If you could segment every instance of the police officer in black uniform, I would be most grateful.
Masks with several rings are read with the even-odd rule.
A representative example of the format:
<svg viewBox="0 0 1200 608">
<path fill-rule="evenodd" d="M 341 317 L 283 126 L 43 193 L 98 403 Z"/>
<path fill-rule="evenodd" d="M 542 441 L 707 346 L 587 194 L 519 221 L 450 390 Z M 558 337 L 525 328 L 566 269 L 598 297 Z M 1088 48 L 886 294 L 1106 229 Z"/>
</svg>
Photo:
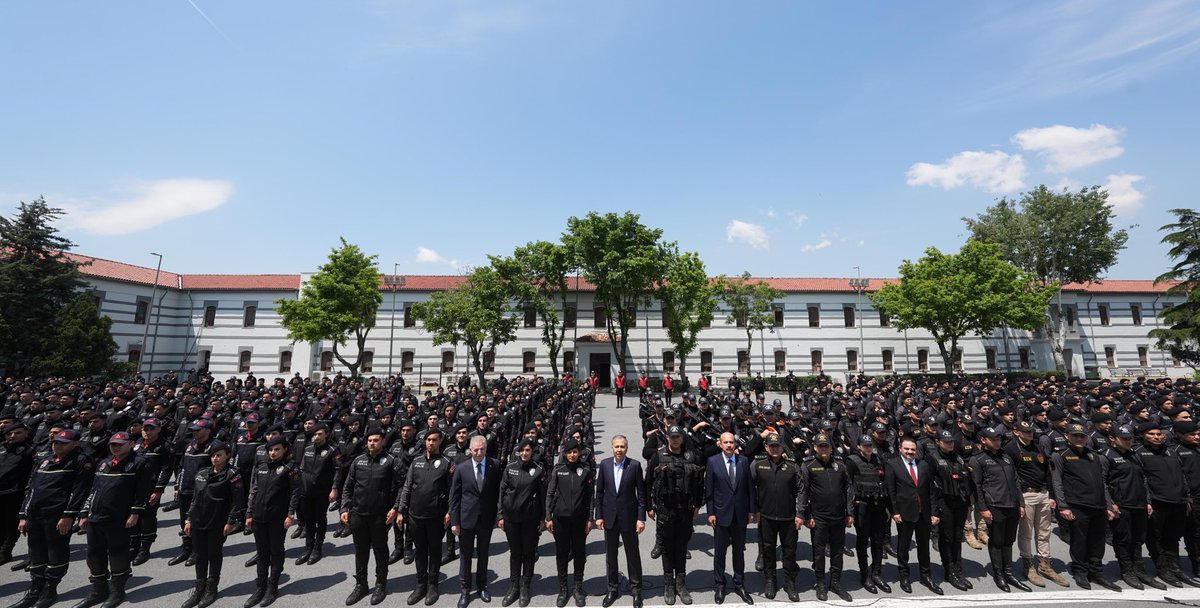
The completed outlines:
<svg viewBox="0 0 1200 608">
<path fill-rule="evenodd" d="M 104 608 L 114 608 L 124 602 L 126 584 L 131 573 L 129 531 L 137 529 L 139 518 L 144 511 L 155 480 L 146 460 L 135 454 L 128 433 L 122 431 L 112 434 L 109 439 L 110 458 L 103 459 L 97 467 L 91 490 L 83 509 L 80 525 L 87 533 L 87 563 L 93 588 L 90 594 L 74 608 L 86 608 L 103 603 Z"/>
<path fill-rule="evenodd" d="M 184 450 L 178 462 L 174 492 L 179 509 L 181 529 L 185 526 L 189 516 L 189 510 L 194 497 L 196 476 L 201 470 L 211 466 L 210 447 L 211 449 L 213 426 L 211 420 L 199 419 L 188 427 L 194 437 Z M 175 565 L 186 562 L 186 565 L 193 565 L 197 562 L 193 555 L 193 537 L 185 534 L 182 540 L 182 548 L 181 553 L 169 561 L 168 565 Z M 241 525 L 240 517 L 235 526 Z M 226 448 L 231 449 L 226 443 Z"/>
<path fill-rule="evenodd" d="M 143 461 L 153 480 L 153 487 L 144 508 L 139 515 L 137 526 L 131 531 L 130 538 L 131 550 L 135 551 L 131 564 L 137 566 L 148 561 L 150 550 L 157 537 L 158 513 L 161 499 L 175 469 L 174 457 L 170 444 L 161 432 L 162 422 L 156 418 L 149 418 L 143 422 L 140 437 L 130 436 L 134 442 L 133 451 Z"/>
<path fill-rule="evenodd" d="M 70 558 L 70 540 L 71 528 L 83 508 L 94 478 L 94 463 L 78 449 L 79 434 L 72 430 L 63 430 L 56 433 L 51 441 L 51 451 L 39 456 L 20 511 L 19 531 L 28 535 L 31 585 L 26 595 L 11 608 L 47 608 L 57 601 L 57 586 L 67 572 Z"/>
<path fill-rule="evenodd" d="M 414 537 L 417 584 L 415 589 L 407 599 L 408 605 L 414 605 L 424 597 L 426 606 L 434 605 L 440 596 L 438 581 L 440 572 L 443 532 L 449 525 L 449 494 L 453 464 L 439 453 L 443 434 L 436 426 L 424 430 L 424 436 L 420 441 L 424 446 L 424 452 L 413 460 L 409 468 L 396 508 L 398 512 L 397 518 L 398 522 L 411 521 L 410 531 Z"/>
<path fill-rule="evenodd" d="M 784 576 L 783 588 L 790 601 L 799 602 L 799 596 L 794 585 L 799 569 L 796 559 L 797 530 L 804 524 L 800 514 L 800 465 L 786 456 L 782 439 L 778 433 L 771 432 L 765 438 L 766 454 L 756 459 L 751 468 L 751 475 L 757 494 L 757 502 L 759 509 L 759 524 L 760 546 L 764 553 L 765 597 L 774 600 L 777 594 L 776 565 L 776 546 L 781 547 Z"/>
<path fill-rule="evenodd" d="M 305 550 L 296 561 L 296 565 L 317 563 L 323 558 L 323 547 L 327 529 L 326 507 L 336 500 L 339 486 L 340 452 L 328 442 L 328 427 L 323 422 L 312 426 L 311 438 L 304 447 L 300 462 L 300 472 L 302 483 L 300 509 L 300 519 L 304 530 Z"/>
<path fill-rule="evenodd" d="M 976 508 L 980 510 L 983 521 L 989 526 L 988 549 L 993 571 L 993 578 L 998 590 L 1009 592 L 1011 586 L 1028 592 L 1032 589 L 1012 575 L 1012 547 L 1016 540 L 1018 526 L 1023 513 L 1024 505 L 1014 464 L 1010 456 L 1001 450 L 1001 435 L 994 427 L 986 427 L 979 433 L 984 449 L 970 460 Z"/>
<path fill-rule="evenodd" d="M 882 579 L 882 563 L 889 530 L 888 497 L 884 484 L 885 464 L 874 451 L 875 441 L 867 434 L 861 434 L 858 439 L 856 449 L 845 461 L 854 485 L 854 519 L 857 555 L 861 582 L 863 589 L 873 594 L 880 590 L 890 594 L 892 588 Z"/>
<path fill-rule="evenodd" d="M 11 423 L 3 428 L 4 442 L 0 447 L 0 566 L 12 560 L 12 554 L 19 536 L 18 528 L 20 508 L 34 464 L 34 452 L 32 444 L 29 440 L 29 428 L 22 423 Z"/>
<path fill-rule="evenodd" d="M 567 604 L 567 565 L 573 561 L 573 587 L 572 592 L 577 607 L 584 607 L 586 600 L 586 594 L 583 589 L 584 571 L 586 556 L 586 538 L 591 529 L 594 492 L 594 467 L 590 467 L 580 460 L 580 444 L 574 439 L 568 439 L 564 444 L 564 461 L 555 466 L 550 475 L 547 491 L 546 508 L 546 527 L 554 535 L 558 579 L 560 590 L 556 605 L 561 608 Z"/>
<path fill-rule="evenodd" d="M 244 604 L 245 608 L 270 605 L 278 598 L 278 584 L 282 573 L 286 529 L 292 526 L 299 503 L 303 484 L 297 467 L 288 456 L 289 443 L 281 436 L 270 440 L 266 445 L 268 459 L 254 468 L 250 482 L 245 526 L 253 531 L 257 556 L 256 590 Z"/>
<path fill-rule="evenodd" d="M 223 547 L 226 537 L 243 523 L 245 507 L 242 478 L 231 465 L 232 447 L 223 441 L 215 441 L 203 448 L 209 455 L 210 466 L 197 471 L 192 487 L 194 491 L 184 526 L 184 535 L 193 540 L 196 578 L 195 588 L 192 595 L 182 604 L 180 608 L 205 608 L 216 601 L 223 563 Z"/>
<path fill-rule="evenodd" d="M 1146 421 L 1137 426 L 1137 433 L 1142 438 L 1135 452 L 1143 467 L 1150 499 L 1147 545 L 1150 556 L 1155 564 L 1158 578 L 1169 585 L 1179 587 L 1185 584 L 1193 584 L 1196 580 L 1181 571 L 1178 564 L 1179 541 L 1185 528 L 1187 511 L 1192 505 L 1182 465 L 1176 447 L 1166 445 L 1164 434 L 1158 422 Z"/>
<path fill-rule="evenodd" d="M 694 519 L 703 500 L 703 470 L 699 465 L 701 454 L 685 445 L 684 429 L 677 424 L 666 428 L 667 445 L 658 449 L 647 465 L 646 485 L 650 493 L 650 508 L 646 513 L 656 520 L 661 541 L 665 584 L 664 601 L 669 605 L 674 605 L 677 595 L 684 604 L 692 604 L 692 599 L 686 587 L 686 559 L 689 542 L 694 530 Z"/>
<path fill-rule="evenodd" d="M 1103 576 L 1103 562 L 1106 522 L 1116 517 L 1117 512 L 1108 491 L 1109 460 L 1089 448 L 1090 438 L 1081 423 L 1070 423 L 1067 428 L 1068 449 L 1052 456 L 1052 491 L 1058 513 L 1070 523 L 1070 569 L 1078 587 L 1090 590 L 1090 582 L 1113 591 L 1122 590 Z"/>
<path fill-rule="evenodd" d="M 368 594 L 367 580 L 369 559 L 373 552 L 375 560 L 375 584 L 371 592 L 371 605 L 377 605 L 386 598 L 388 569 L 387 528 L 396 520 L 398 513 L 395 502 L 401 478 L 400 462 L 383 449 L 384 434 L 381 428 L 373 427 L 366 431 L 366 452 L 356 457 L 347 468 L 341 496 L 340 521 L 350 529 L 355 550 L 355 586 L 346 600 L 346 605 L 355 604 Z"/>
<path fill-rule="evenodd" d="M 933 483 L 942 502 L 938 534 L 938 548 L 946 580 L 957 589 L 964 591 L 972 589 L 974 585 L 963 575 L 962 560 L 962 545 L 964 541 L 964 531 L 972 492 L 968 464 L 956 447 L 956 440 L 953 432 L 943 428 L 937 435 L 937 451 L 930 456 L 929 464 L 933 474 Z"/>
<path fill-rule="evenodd" d="M 814 455 L 804 462 L 801 472 L 799 506 L 800 514 L 811 531 L 811 542 L 813 554 L 813 568 L 816 579 L 816 594 L 819 601 L 826 601 L 831 590 L 844 601 L 852 601 L 850 594 L 841 587 L 840 583 L 843 561 L 843 553 L 847 525 L 853 525 L 854 486 L 845 464 L 832 458 L 832 441 L 828 435 L 818 434 L 813 438 Z M 827 588 L 825 577 L 825 548 L 829 548 L 830 564 L 830 578 Z"/>
<path fill-rule="evenodd" d="M 1110 429 L 1109 448 L 1104 454 L 1109 460 L 1109 492 L 1118 511 L 1118 516 L 1109 522 L 1112 533 L 1112 543 L 1122 575 L 1122 580 L 1133 589 L 1143 589 L 1145 585 L 1165 590 L 1167 586 L 1145 572 L 1142 560 L 1148 522 L 1147 508 L 1150 502 L 1146 487 L 1146 479 L 1140 459 L 1133 450 L 1134 430 L 1127 425 Z"/>
<path fill-rule="evenodd" d="M 508 545 L 511 587 L 502 601 L 502 606 L 507 606 L 519 597 L 519 605 L 523 608 L 530 603 L 534 563 L 537 555 L 538 536 L 544 521 L 541 516 L 545 501 L 546 470 L 533 458 L 534 444 L 533 439 L 525 438 L 519 443 L 516 450 L 517 459 L 507 464 L 501 476 L 498 521 L 498 526 L 505 531 Z"/>
</svg>

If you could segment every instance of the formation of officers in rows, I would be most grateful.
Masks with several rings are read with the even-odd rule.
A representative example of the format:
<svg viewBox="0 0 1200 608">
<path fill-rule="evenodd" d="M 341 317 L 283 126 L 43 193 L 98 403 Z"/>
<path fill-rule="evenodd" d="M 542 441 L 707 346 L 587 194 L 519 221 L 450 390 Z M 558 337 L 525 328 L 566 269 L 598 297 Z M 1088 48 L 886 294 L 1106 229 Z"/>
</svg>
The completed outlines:
<svg viewBox="0 0 1200 608">
<path fill-rule="evenodd" d="M 437 603 L 441 566 L 459 560 L 460 608 L 475 598 L 492 601 L 486 581 L 492 532 L 501 528 L 508 543 L 510 585 L 501 605 L 528 605 L 540 532 L 554 535 L 559 605 L 584 606 L 585 541 L 592 529 L 604 531 L 608 608 L 619 599 L 618 553 L 623 544 L 634 607 L 643 605 L 639 539 L 648 517 L 657 521 L 653 557 L 663 559 L 666 604 L 693 603 L 686 581 L 689 542 L 699 515 L 713 529 L 715 601 L 723 604 L 729 592 L 749 604 L 744 553 L 751 524 L 756 524 L 764 596 L 774 600 L 781 586 L 790 601 L 798 601 L 796 549 L 799 529 L 810 528 L 816 598 L 852 599 L 841 579 L 844 554 L 857 554 L 861 588 L 870 593 L 892 592 L 881 568 L 885 554 L 895 552 L 900 590 L 911 593 L 910 552 L 916 547 L 919 583 L 941 595 L 931 569 L 931 540 L 935 536 L 946 583 L 965 591 L 974 585 L 962 572 L 962 545 L 988 549 L 994 586 L 1003 591 L 1055 584 L 1121 590 L 1103 571 L 1107 534 L 1129 587 L 1200 586 L 1200 510 L 1190 508 L 1200 494 L 1200 432 L 1191 417 L 1200 387 L 1185 381 L 1100 382 L 1049 378 L 1011 381 L 1001 376 L 945 380 L 859 377 L 844 385 L 824 381 L 770 404 L 756 390 L 684 394 L 678 404 L 667 404 L 648 391 L 641 400 L 643 464 L 629 455 L 630 440 L 614 435 L 609 458 L 595 462 L 591 421 L 595 388 L 534 378 L 418 394 L 399 379 L 266 382 L 252 377 L 221 382 L 197 375 L 98 386 L 86 382 L 5 380 L 0 389 L 5 440 L 0 459 L 0 561 L 10 562 L 20 533 L 27 538 L 29 589 L 13 608 L 52 606 L 69 564 L 71 535 L 86 534 L 90 592 L 76 607 L 121 605 L 132 569 L 146 562 L 157 537 L 159 511 L 179 511 L 181 550 L 167 564 L 194 566 L 197 581 L 183 608 L 210 606 L 218 596 L 225 538 L 240 532 L 254 535 L 255 590 L 244 605 L 271 605 L 278 596 L 287 528 L 306 543 L 297 565 L 323 560 L 327 512 L 338 512 L 336 537 L 351 536 L 355 555 L 354 586 L 345 604 L 386 599 L 389 563 L 415 564 L 416 584 L 406 603 Z M 1070 582 L 1049 564 L 1051 533 L 1055 522 L 1070 547 Z M 1187 573 L 1180 567 L 1180 539 L 1191 559 Z M 846 547 L 847 527 L 855 529 L 856 547 Z M 1153 573 L 1144 568 L 1143 547 L 1152 559 Z M 173 483 L 172 502 L 160 503 Z"/>
</svg>

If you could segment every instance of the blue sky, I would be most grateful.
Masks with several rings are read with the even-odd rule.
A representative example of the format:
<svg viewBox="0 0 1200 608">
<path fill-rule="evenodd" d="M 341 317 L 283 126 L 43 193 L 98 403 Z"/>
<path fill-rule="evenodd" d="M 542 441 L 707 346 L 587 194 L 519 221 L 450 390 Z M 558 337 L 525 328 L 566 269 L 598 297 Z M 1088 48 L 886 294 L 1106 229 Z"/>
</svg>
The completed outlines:
<svg viewBox="0 0 1200 608">
<path fill-rule="evenodd" d="M 961 218 L 1042 183 L 1055 187 L 1106 184 L 1122 225 L 1137 225 L 1110 278 L 1151 278 L 1168 266 L 1158 227 L 1170 221 L 1169 208 L 1195 206 L 1200 5 L 1190 2 L 754 2 L 471 2 L 154 0 L 143 2 L 12 2 L 0 4 L 0 142 L 0 212 L 40 195 L 71 212 L 63 225 L 82 253 L 152 266 L 159 251 L 167 269 L 180 272 L 304 272 L 319 266 L 340 235 L 379 256 L 381 270 L 418 274 L 454 273 L 534 239 L 557 239 L 571 214 L 631 210 L 706 261 L 710 273 L 815 276 L 894 276 L 899 262 L 931 246 L 954 251 L 965 239 Z"/>
</svg>

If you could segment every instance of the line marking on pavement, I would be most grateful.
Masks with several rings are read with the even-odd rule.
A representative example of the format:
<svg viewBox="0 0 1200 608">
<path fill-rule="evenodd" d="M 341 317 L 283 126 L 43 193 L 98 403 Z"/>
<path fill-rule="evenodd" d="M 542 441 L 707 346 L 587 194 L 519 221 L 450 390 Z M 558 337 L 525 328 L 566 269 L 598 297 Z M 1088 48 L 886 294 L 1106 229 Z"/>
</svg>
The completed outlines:
<svg viewBox="0 0 1200 608">
<path fill-rule="evenodd" d="M 801 604 L 827 604 L 833 606 L 884 608 L 911 608 L 918 604 L 932 605 L 938 608 L 965 607 L 990 603 L 996 605 L 1031 604 L 1105 603 L 1112 602 L 1126 603 L 1135 601 L 1168 602 L 1167 598 L 1189 602 L 1200 602 L 1200 588 L 1176 588 L 1165 591 L 1125 589 L 1120 593 L 1103 590 L 1082 590 L 1026 593 L 1018 590 L 1011 593 L 974 593 L 952 596 L 893 596 L 855 595 L 854 601 L 848 603 L 835 599 L 824 602 L 817 601 L 810 591 L 801 594 Z M 689 608 L 740 608 L 747 605 L 731 594 L 724 604 L 693 604 Z M 755 605 L 792 605 L 781 592 L 782 600 L 769 600 L 755 594 Z M 678 602 L 675 607 L 669 607 L 664 604 L 647 604 L 644 608 L 679 608 Z M 623 595 L 618 603 L 629 599 L 629 595 Z"/>
</svg>

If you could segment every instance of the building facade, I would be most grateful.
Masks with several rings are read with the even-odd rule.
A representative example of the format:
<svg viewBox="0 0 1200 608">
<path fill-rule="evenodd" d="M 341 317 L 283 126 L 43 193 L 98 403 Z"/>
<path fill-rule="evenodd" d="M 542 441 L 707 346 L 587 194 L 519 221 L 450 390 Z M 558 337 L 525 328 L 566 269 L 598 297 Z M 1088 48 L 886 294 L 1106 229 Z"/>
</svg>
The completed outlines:
<svg viewBox="0 0 1200 608">
<path fill-rule="evenodd" d="M 318 377 L 348 371 L 334 356 L 332 343 L 290 343 L 275 311 L 276 301 L 296 299 L 308 274 L 226 275 L 160 273 L 155 286 L 155 269 L 74 254 L 85 265 L 82 269 L 101 313 L 113 319 L 112 333 L 122 360 L 137 361 L 142 375 L 207 368 L 218 378 L 237 375 Z M 930 334 L 921 330 L 898 331 L 847 278 L 765 278 L 785 295 L 774 303 L 774 327 L 748 339 L 744 328 L 724 322 L 729 311 L 718 311 L 711 326 L 700 333 L 699 346 L 686 363 L 690 377 L 701 371 L 722 379 L 736 372 L 805 375 L 823 371 L 836 379 L 860 372 L 869 374 L 943 372 L 942 358 Z M 1055 300 L 1065 310 L 1065 357 L 1073 374 L 1099 378 L 1150 375 L 1182 376 L 1192 372 L 1155 347 L 1147 332 L 1159 325 L 1158 312 L 1170 303 L 1164 287 L 1147 280 L 1112 280 L 1097 284 L 1066 286 Z M 412 314 L 411 305 L 463 282 L 463 276 L 403 275 L 403 281 L 381 276 L 383 301 L 368 339 L 361 374 L 370 375 L 403 374 L 409 383 L 442 383 L 473 370 L 465 348 L 435 344 Z M 582 283 L 568 295 L 566 340 L 558 367 L 582 377 L 595 369 L 605 386 L 619 367 L 605 328 L 605 310 L 596 303 L 589 287 Z M 1041 333 L 1002 329 L 984 337 L 968 336 L 959 344 L 958 365 L 965 373 L 1055 369 L 1049 341 Z M 656 303 L 640 310 L 629 336 L 629 368 L 656 377 L 668 372 L 679 374 L 680 363 L 667 336 L 662 308 Z M 516 311 L 521 320 L 516 340 L 484 355 L 488 372 L 510 376 L 552 373 L 538 317 Z M 877 290 L 887 279 L 869 279 L 864 291 Z M 353 343 L 346 346 L 348 360 L 358 353 Z"/>
</svg>

